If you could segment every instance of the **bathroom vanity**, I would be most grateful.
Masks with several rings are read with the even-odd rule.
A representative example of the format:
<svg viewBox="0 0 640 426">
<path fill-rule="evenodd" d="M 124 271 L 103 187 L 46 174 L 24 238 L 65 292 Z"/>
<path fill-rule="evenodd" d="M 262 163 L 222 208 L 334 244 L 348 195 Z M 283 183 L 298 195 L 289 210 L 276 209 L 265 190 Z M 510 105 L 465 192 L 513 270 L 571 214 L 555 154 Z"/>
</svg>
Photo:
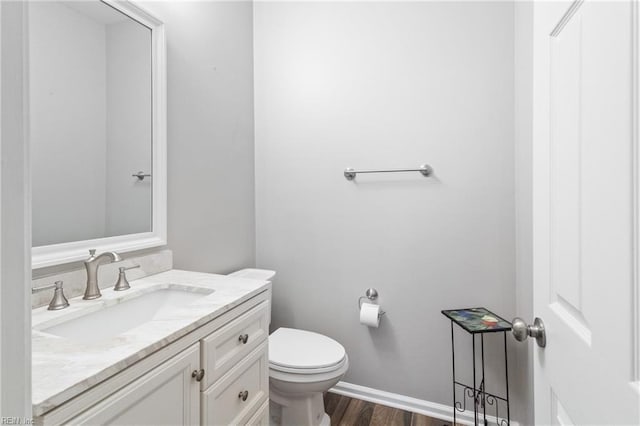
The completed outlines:
<svg viewBox="0 0 640 426">
<path fill-rule="evenodd" d="M 269 396 L 267 338 L 271 312 L 271 284 L 265 281 L 211 274 L 172 270 L 130 282 L 132 289 L 122 292 L 104 290 L 101 299 L 92 300 L 70 299 L 71 307 L 57 311 L 49 311 L 44 307 L 33 310 L 33 413 L 36 425 L 73 424 L 225 425 L 234 424 L 267 425 Z"/>
</svg>

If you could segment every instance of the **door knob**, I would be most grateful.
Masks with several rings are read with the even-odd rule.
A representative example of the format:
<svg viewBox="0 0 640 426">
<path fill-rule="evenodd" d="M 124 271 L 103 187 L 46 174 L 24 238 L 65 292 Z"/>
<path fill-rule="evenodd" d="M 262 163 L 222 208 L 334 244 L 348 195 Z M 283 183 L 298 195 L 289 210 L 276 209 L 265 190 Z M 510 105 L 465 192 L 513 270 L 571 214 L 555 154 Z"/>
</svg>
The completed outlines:
<svg viewBox="0 0 640 426">
<path fill-rule="evenodd" d="M 521 341 L 525 341 L 529 337 L 535 338 L 538 346 L 545 348 L 546 344 L 546 335 L 544 323 L 540 318 L 535 318 L 533 325 L 527 325 L 523 319 L 517 317 L 512 320 L 512 333 L 516 340 Z"/>
</svg>

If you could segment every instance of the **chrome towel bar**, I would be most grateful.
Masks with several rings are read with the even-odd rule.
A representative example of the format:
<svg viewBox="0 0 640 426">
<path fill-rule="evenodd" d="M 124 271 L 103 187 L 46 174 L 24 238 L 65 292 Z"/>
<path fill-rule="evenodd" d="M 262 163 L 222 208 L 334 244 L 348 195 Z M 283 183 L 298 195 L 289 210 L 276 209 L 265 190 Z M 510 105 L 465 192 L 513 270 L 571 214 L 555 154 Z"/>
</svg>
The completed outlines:
<svg viewBox="0 0 640 426">
<path fill-rule="evenodd" d="M 418 168 L 412 169 L 397 169 L 375 170 L 355 170 L 351 168 L 346 168 L 344 171 L 344 177 L 348 180 L 354 180 L 357 174 L 362 173 L 384 173 L 407 172 L 420 172 L 423 176 L 427 177 L 433 174 L 433 168 L 425 163 Z"/>
</svg>

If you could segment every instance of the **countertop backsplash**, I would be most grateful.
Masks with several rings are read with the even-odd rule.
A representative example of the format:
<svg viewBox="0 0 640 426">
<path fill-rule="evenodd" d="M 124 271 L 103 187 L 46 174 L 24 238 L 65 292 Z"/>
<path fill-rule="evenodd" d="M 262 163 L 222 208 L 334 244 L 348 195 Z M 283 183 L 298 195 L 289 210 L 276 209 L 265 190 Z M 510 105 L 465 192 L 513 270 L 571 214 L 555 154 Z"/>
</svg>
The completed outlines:
<svg viewBox="0 0 640 426">
<path fill-rule="evenodd" d="M 128 267 L 140 265 L 140 267 L 126 271 L 127 280 L 131 281 L 148 276 L 171 270 L 173 266 L 173 255 L 170 249 L 163 250 L 146 253 L 131 257 L 122 254 L 123 261 L 101 265 L 98 272 L 98 282 L 100 288 L 109 288 L 114 286 L 118 278 L 119 267 Z M 48 285 L 60 280 L 64 281 L 64 294 L 69 299 L 84 294 L 86 283 L 86 272 L 85 267 L 81 264 L 72 270 L 61 271 L 36 278 L 32 280 L 32 288 Z M 32 295 L 32 308 L 44 306 L 50 302 L 54 290 L 38 292 Z"/>
</svg>

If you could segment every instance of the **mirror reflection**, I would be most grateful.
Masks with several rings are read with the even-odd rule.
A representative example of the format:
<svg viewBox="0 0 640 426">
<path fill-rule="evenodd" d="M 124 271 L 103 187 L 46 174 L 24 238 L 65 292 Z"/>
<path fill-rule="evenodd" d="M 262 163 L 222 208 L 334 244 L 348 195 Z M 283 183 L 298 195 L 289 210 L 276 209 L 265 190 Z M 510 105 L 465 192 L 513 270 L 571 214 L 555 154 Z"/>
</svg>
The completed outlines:
<svg viewBox="0 0 640 426">
<path fill-rule="evenodd" d="M 152 222 L 152 41 L 150 29 L 101 1 L 66 2 L 43 1 L 29 3 L 29 92 L 32 189 L 33 247 L 152 231 Z"/>
</svg>

